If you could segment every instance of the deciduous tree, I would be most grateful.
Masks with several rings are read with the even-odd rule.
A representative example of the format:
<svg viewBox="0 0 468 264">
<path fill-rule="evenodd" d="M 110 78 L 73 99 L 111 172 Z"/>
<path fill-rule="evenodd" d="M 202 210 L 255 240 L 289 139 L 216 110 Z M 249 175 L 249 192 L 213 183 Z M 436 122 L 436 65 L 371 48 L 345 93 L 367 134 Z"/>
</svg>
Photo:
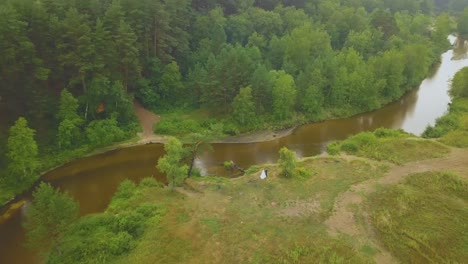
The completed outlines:
<svg viewBox="0 0 468 264">
<path fill-rule="evenodd" d="M 233 112 L 233 116 L 237 123 L 242 126 L 247 126 L 251 125 L 254 121 L 255 117 L 255 107 L 252 96 L 252 91 L 251 87 L 245 87 L 240 89 L 239 93 L 234 99 L 232 104 Z"/>
<path fill-rule="evenodd" d="M 188 167 L 182 161 L 185 155 L 185 151 L 181 142 L 172 136 L 164 146 L 166 154 L 161 158 L 158 161 L 157 167 L 161 172 L 165 173 L 170 186 L 173 189 L 178 185 L 184 182 L 185 178 L 187 177 Z"/>
<path fill-rule="evenodd" d="M 280 176 L 282 176 L 287 178 L 291 178 L 295 176 L 295 173 L 297 165 L 297 161 L 296 152 L 292 151 L 285 147 L 284 147 L 280 149 L 279 153 L 279 157 L 278 164 L 280 171 Z"/>
<path fill-rule="evenodd" d="M 294 109 L 296 98 L 296 89 L 294 80 L 292 76 L 288 74 L 283 71 L 279 71 L 275 73 L 277 74 L 276 79 L 274 83 L 273 92 L 273 112 L 276 119 L 281 121 L 287 118 L 291 117 Z"/>
<path fill-rule="evenodd" d="M 27 120 L 21 116 L 10 129 L 10 132 L 7 145 L 8 152 L 7 156 L 9 159 L 8 170 L 11 175 L 10 179 L 12 183 L 16 183 L 21 185 L 30 183 L 35 172 L 38 166 L 37 158 L 38 152 L 38 147 L 35 140 L 34 141 L 35 130 L 28 127 Z M 20 180 L 14 180 L 16 177 Z"/>
<path fill-rule="evenodd" d="M 42 182 L 33 193 L 33 199 L 31 204 L 26 211 L 26 220 L 24 224 L 27 236 L 27 242 L 30 247 L 45 252 L 49 252 L 54 249 L 60 252 L 61 237 L 69 227 L 79 216 L 79 205 L 67 193 L 61 193 L 58 189 L 54 189 L 50 184 Z"/>
</svg>

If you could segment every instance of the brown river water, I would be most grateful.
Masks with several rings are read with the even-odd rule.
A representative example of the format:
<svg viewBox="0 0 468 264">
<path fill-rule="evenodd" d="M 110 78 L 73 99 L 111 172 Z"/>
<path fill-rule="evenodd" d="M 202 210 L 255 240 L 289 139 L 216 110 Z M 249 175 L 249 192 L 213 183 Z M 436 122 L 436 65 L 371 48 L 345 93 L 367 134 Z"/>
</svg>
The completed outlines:
<svg viewBox="0 0 468 264">
<path fill-rule="evenodd" d="M 362 131 L 373 130 L 380 127 L 399 128 L 418 135 L 422 133 L 428 124 L 434 124 L 435 120 L 446 112 L 450 99 L 448 92 L 451 78 L 461 69 L 468 66 L 468 61 L 466 47 L 464 43 L 453 50 L 447 52 L 442 55 L 441 62 L 421 84 L 419 88 L 412 91 L 399 100 L 375 111 L 354 116 L 349 118 L 310 124 L 298 127 L 290 135 L 266 142 L 250 143 L 225 143 L 213 144 L 213 151 L 206 153 L 196 161 L 197 166 L 206 174 L 226 175 L 222 163 L 227 160 L 231 160 L 243 168 L 258 164 L 273 163 L 278 159 L 278 150 L 284 146 L 295 151 L 301 157 L 317 155 L 323 153 L 327 144 L 333 141 L 342 139 Z M 162 180 L 164 177 L 158 173 L 155 167 L 157 160 L 163 153 L 163 146 L 159 144 L 146 145 L 116 150 L 94 156 L 76 160 L 44 175 L 43 179 L 69 193 L 79 202 L 82 215 L 103 211 L 106 207 L 120 182 L 125 179 L 138 181 L 145 177 L 154 176 Z M 39 258 L 36 253 L 24 247 L 25 237 L 21 224 L 24 219 L 24 211 L 30 198 L 30 194 L 25 194 L 21 200 L 27 204 L 14 211 L 6 221 L 0 222 L 0 264 L 40 263 Z M 450 40 L 454 43 L 455 39 L 450 36 Z"/>
</svg>

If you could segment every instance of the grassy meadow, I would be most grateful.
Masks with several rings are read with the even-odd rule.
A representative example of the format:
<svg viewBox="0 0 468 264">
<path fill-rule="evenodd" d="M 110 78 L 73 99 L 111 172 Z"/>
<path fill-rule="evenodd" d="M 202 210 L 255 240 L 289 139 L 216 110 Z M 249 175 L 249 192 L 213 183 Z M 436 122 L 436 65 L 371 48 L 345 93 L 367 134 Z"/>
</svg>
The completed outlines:
<svg viewBox="0 0 468 264">
<path fill-rule="evenodd" d="M 341 153 L 383 161 L 388 161 L 397 164 L 402 164 L 414 161 L 423 160 L 434 158 L 439 158 L 449 153 L 449 148 L 437 142 L 428 140 L 424 140 L 401 130 L 392 130 L 379 128 L 373 132 L 363 132 L 350 137 L 343 141 L 333 143 L 329 145 L 327 150 L 329 154 L 334 155 Z"/>
<path fill-rule="evenodd" d="M 467 232 L 468 214 L 468 182 L 452 172 L 426 172 L 411 175 L 404 181 L 396 185 L 379 188 L 367 201 L 366 205 L 371 216 L 371 221 L 377 232 L 380 240 L 389 251 L 403 263 L 464 263 L 468 257 L 468 236 Z"/>
<path fill-rule="evenodd" d="M 428 165 L 442 156 L 449 160 L 450 148 L 432 140 L 419 139 L 405 133 L 380 129 L 373 133 L 364 133 L 333 145 L 337 150 L 349 153 L 350 145 L 357 144 L 361 150 L 352 154 L 359 156 L 344 155 L 304 158 L 297 163 L 297 174 L 291 178 L 281 178 L 279 165 L 273 164 L 252 167 L 240 178 L 198 177 L 187 179 L 184 185 L 173 190 L 160 185 L 153 179 L 145 179 L 138 185 L 125 180 L 105 212 L 84 217 L 77 221 L 59 243 L 59 250 L 49 253 L 50 263 L 58 263 L 65 260 L 69 263 L 280 263 L 379 263 L 381 256 L 390 255 L 390 262 L 415 263 L 462 263 L 468 256 L 466 225 L 468 218 L 468 183 L 465 176 L 449 172 L 430 171 L 411 175 L 403 169 L 414 161 L 429 159 Z M 357 235 L 334 230 L 327 221 L 338 211 L 350 212 L 352 225 L 357 227 Z M 379 180 L 387 177 L 394 168 L 401 169 L 401 180 L 396 184 L 378 184 Z M 338 205 L 350 191 L 361 197 L 344 208 Z M 262 168 L 268 168 L 269 174 L 265 181 L 259 177 Z M 373 146 L 362 144 L 362 138 L 374 140 Z M 353 191 L 354 186 L 367 186 L 361 190 Z"/>
</svg>

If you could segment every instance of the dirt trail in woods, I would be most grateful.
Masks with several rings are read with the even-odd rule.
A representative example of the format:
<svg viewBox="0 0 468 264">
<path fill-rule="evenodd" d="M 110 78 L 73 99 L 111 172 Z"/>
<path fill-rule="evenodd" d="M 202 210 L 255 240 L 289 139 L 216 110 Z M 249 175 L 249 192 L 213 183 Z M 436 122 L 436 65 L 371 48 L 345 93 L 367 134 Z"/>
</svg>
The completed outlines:
<svg viewBox="0 0 468 264">
<path fill-rule="evenodd" d="M 139 135 L 140 139 L 137 144 L 155 143 L 159 143 L 164 142 L 164 137 L 153 134 L 153 128 L 156 123 L 160 121 L 160 116 L 146 109 L 139 103 L 135 101 L 134 104 L 134 109 L 137 116 L 139 120 L 143 130 Z"/>
<path fill-rule="evenodd" d="M 412 174 L 430 171 L 452 171 L 457 173 L 464 178 L 468 178 L 468 149 L 457 149 L 453 148 L 450 154 L 445 157 L 408 163 L 400 166 L 394 165 L 382 178 L 366 181 L 353 186 L 347 191 L 341 194 L 336 200 L 334 207 L 334 213 L 325 223 L 333 236 L 342 233 L 358 238 L 370 237 L 374 247 L 378 249 L 378 253 L 374 256 L 377 263 L 398 263 L 387 250 L 382 247 L 375 238 L 372 228 L 368 220 L 368 216 L 363 213 L 363 217 L 367 223 L 359 225 L 356 220 L 351 207 L 355 208 L 361 204 L 365 196 L 375 191 L 377 185 L 395 184 Z"/>
</svg>

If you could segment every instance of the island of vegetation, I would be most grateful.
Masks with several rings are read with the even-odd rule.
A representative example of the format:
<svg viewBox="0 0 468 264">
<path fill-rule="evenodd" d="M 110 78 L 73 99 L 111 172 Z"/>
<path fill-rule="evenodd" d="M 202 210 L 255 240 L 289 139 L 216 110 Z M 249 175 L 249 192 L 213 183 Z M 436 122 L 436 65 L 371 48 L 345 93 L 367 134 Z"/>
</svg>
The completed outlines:
<svg viewBox="0 0 468 264">
<path fill-rule="evenodd" d="M 36 183 L 41 173 L 69 161 L 117 143 L 137 141 L 142 129 L 135 111 L 143 107 L 159 115 L 161 119 L 154 128 L 156 135 L 165 135 L 165 156 L 154 163 L 167 177 L 168 187 L 150 177 L 138 183 L 124 180 L 105 212 L 79 217 L 79 205 L 68 195 L 43 182 L 35 188 L 25 223 L 29 246 L 41 252 L 45 263 L 419 263 L 442 262 L 461 263 L 468 258 L 466 233 L 468 176 L 468 67 L 457 73 L 452 83 L 450 112 L 425 131 L 421 138 L 404 132 L 384 129 L 359 134 L 328 146 L 328 156 L 297 159 L 295 152 L 281 148 L 278 163 L 251 167 L 240 178 L 200 177 L 194 171 L 194 159 L 211 140 L 253 131 L 287 128 L 308 122 L 345 117 L 376 109 L 399 98 L 419 84 L 450 45 L 446 36 L 455 32 L 461 37 L 468 37 L 468 4 L 466 0 L 354 0 L 248 0 L 232 1 L 182 0 L 166 1 L 144 0 L 41 0 L 0 0 L 0 7 L 0 158 L 0 204 L 4 204 Z M 258 177 L 264 168 L 270 172 L 264 181 Z"/>
</svg>

